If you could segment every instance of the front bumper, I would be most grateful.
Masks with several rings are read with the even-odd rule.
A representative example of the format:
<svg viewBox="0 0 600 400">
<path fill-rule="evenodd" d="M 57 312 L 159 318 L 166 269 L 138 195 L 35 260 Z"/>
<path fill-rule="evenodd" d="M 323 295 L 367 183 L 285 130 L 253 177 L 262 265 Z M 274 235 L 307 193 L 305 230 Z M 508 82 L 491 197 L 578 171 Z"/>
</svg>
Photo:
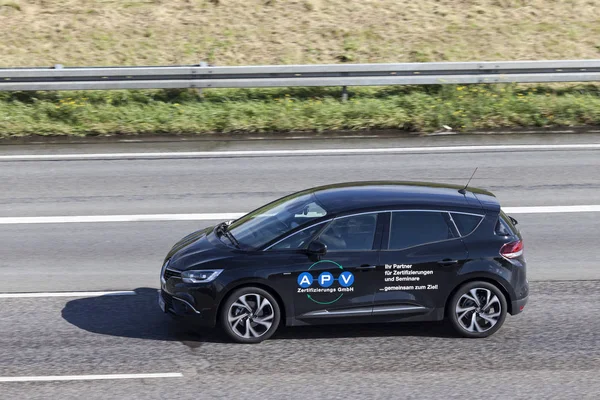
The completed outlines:
<svg viewBox="0 0 600 400">
<path fill-rule="evenodd" d="M 215 323 L 215 316 L 211 309 L 203 309 L 199 310 L 188 300 L 170 294 L 163 290 L 158 291 L 158 304 L 162 311 L 169 314 L 179 320 L 185 321 L 194 325 L 209 327 L 214 327 Z"/>
</svg>

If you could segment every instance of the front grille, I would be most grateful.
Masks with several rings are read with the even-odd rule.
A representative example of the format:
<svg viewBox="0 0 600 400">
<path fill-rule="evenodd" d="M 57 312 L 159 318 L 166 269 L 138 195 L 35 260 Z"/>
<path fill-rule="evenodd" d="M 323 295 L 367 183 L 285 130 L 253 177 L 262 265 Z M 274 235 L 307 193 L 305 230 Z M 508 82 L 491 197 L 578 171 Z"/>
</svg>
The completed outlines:
<svg viewBox="0 0 600 400">
<path fill-rule="evenodd" d="M 167 311 L 168 310 L 173 309 L 173 297 L 169 294 L 164 291 L 163 290 L 161 294 L 165 303 L 165 307 Z"/>
<path fill-rule="evenodd" d="M 181 276 L 181 272 L 168 269 L 166 269 L 164 273 L 164 280 L 167 281 L 171 278 L 180 278 Z"/>
</svg>

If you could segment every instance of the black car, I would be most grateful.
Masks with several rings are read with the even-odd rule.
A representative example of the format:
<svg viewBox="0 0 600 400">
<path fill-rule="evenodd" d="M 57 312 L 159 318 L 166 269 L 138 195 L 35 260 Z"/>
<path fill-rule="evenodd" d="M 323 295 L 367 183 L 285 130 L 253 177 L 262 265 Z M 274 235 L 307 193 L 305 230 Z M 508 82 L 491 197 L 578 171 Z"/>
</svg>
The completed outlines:
<svg viewBox="0 0 600 400">
<path fill-rule="evenodd" d="M 302 191 L 279 199 L 240 218 L 198 231 L 184 238 L 174 246 L 165 259 L 160 278 L 159 304 L 164 311 L 203 326 L 213 327 L 219 324 L 234 341 L 246 343 L 256 343 L 271 337 L 281 322 L 289 326 L 313 324 L 448 320 L 461 336 L 476 338 L 489 336 L 501 328 L 507 313 L 514 315 L 522 311 L 529 297 L 522 238 L 513 219 L 504 213 L 494 195 L 486 190 L 439 184 L 407 182 L 360 182 L 324 186 Z"/>
</svg>

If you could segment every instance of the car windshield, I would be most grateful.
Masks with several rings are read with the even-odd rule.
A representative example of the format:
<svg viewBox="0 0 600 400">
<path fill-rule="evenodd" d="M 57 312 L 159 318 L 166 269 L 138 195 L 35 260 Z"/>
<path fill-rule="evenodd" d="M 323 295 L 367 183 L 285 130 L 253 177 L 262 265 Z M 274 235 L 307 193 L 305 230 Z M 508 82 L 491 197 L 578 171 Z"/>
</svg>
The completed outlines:
<svg viewBox="0 0 600 400">
<path fill-rule="evenodd" d="M 234 222 L 228 227 L 228 231 L 231 232 L 243 248 L 258 248 L 266 244 L 297 227 L 327 215 L 327 211 L 318 204 L 313 193 L 309 194 L 288 196 L 267 205 L 242 217 Z"/>
</svg>

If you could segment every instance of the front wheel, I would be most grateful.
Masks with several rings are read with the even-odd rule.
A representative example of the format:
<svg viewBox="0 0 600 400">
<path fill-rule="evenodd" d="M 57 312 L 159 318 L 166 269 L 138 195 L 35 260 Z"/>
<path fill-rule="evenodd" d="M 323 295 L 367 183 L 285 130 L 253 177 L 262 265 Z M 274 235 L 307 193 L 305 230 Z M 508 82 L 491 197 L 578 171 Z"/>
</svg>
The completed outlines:
<svg viewBox="0 0 600 400">
<path fill-rule="evenodd" d="M 271 337 L 276 331 L 280 321 L 280 310 L 277 302 L 271 294 L 261 288 L 253 287 L 246 287 L 237 290 L 230 295 L 221 308 L 220 321 L 223 329 L 232 340 L 241 343 L 258 343 Z"/>
<path fill-rule="evenodd" d="M 490 336 L 498 330 L 504 322 L 507 312 L 507 304 L 506 299 L 502 292 L 494 285 L 487 282 L 479 281 L 474 281 L 461 286 L 451 299 L 448 306 L 448 315 L 451 323 L 456 332 L 465 337 L 472 338 L 481 338 Z"/>
</svg>

